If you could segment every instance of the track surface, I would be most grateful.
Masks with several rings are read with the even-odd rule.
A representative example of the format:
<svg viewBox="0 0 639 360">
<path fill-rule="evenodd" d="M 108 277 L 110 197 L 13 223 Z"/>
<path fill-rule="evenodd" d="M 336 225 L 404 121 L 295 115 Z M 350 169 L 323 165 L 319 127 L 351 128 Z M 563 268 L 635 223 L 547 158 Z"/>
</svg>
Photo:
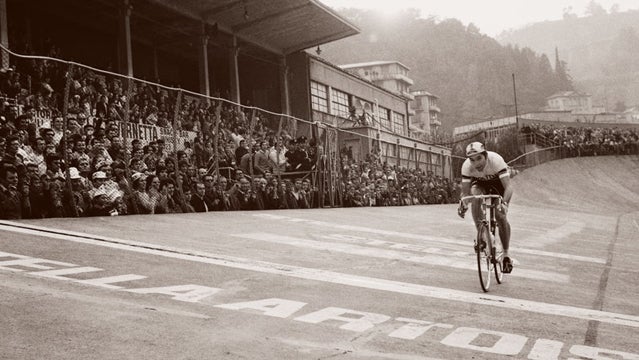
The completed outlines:
<svg viewBox="0 0 639 360">
<path fill-rule="evenodd" d="M 0 222 L 0 359 L 288 359 L 639 359 L 639 249 L 639 160 L 636 156 L 560 160 L 524 171 L 514 178 L 515 196 L 509 216 L 513 229 L 512 251 L 516 269 L 486 295 L 480 290 L 472 250 L 473 224 L 456 217 L 455 205 L 376 208 L 274 211 L 6 222 Z"/>
</svg>

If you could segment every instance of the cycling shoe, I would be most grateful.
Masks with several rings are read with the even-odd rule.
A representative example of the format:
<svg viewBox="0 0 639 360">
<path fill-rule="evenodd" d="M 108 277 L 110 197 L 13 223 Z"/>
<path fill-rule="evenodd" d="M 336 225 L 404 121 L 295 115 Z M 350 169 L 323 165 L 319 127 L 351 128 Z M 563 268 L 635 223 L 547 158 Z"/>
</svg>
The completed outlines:
<svg viewBox="0 0 639 360">
<path fill-rule="evenodd" d="M 513 265 L 511 260 L 509 257 L 505 257 L 503 260 L 502 271 L 504 273 L 511 273 L 513 268 Z"/>
</svg>

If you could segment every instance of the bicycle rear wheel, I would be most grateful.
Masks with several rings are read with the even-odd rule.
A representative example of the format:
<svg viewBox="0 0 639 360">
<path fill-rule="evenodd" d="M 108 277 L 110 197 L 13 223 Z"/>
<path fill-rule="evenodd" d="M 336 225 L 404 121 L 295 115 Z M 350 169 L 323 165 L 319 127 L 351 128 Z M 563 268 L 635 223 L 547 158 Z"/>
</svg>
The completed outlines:
<svg viewBox="0 0 639 360">
<path fill-rule="evenodd" d="M 503 280 L 503 271 L 502 267 L 503 255 L 503 250 L 501 246 L 501 241 L 494 240 L 494 244 L 492 256 L 492 259 L 494 259 L 494 272 L 497 283 L 501 284 Z"/>
<path fill-rule="evenodd" d="M 485 246 L 483 249 L 479 248 L 476 254 L 477 256 L 477 262 L 480 284 L 483 291 L 487 292 L 490 286 L 491 272 L 492 269 L 491 258 L 492 241 L 488 228 L 486 224 L 481 224 L 478 230 L 477 237 L 477 243 L 480 244 L 483 239 Z"/>
</svg>

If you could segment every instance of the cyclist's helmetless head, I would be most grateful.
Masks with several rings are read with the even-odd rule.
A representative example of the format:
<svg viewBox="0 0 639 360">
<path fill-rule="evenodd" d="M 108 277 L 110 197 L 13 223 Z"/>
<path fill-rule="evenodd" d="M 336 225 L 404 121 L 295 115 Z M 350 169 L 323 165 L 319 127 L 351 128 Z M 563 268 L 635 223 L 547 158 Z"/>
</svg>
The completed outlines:
<svg viewBox="0 0 639 360">
<path fill-rule="evenodd" d="M 484 153 L 480 153 L 469 157 L 472 166 L 478 171 L 482 171 L 486 165 L 486 156 Z"/>
<path fill-rule="evenodd" d="M 482 171 L 486 165 L 487 154 L 485 148 L 483 144 L 479 142 L 474 142 L 469 144 L 466 148 L 466 155 L 470 160 L 472 166 L 478 171 Z"/>
</svg>

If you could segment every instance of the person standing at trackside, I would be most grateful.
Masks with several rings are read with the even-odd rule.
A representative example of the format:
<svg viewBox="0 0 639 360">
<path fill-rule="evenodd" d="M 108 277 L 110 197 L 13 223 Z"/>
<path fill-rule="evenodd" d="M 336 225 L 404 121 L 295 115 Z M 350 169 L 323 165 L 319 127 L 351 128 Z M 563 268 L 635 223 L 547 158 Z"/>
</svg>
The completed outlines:
<svg viewBox="0 0 639 360">
<path fill-rule="evenodd" d="M 508 167 L 501 155 L 491 151 L 487 151 L 481 142 L 472 142 L 466 148 L 466 159 L 462 165 L 461 176 L 462 174 L 461 193 L 462 198 L 469 195 L 494 194 L 501 195 L 503 199 L 501 205 L 497 210 L 495 215 L 499 230 L 499 234 L 503 247 L 504 254 L 503 263 L 503 273 L 510 273 L 512 269 L 512 262 L 509 256 L 510 225 L 507 219 L 508 206 L 513 194 Z M 480 225 L 482 213 L 479 199 L 460 201 L 458 215 L 463 218 L 468 208 L 468 203 L 472 202 L 472 215 L 476 226 Z"/>
</svg>

